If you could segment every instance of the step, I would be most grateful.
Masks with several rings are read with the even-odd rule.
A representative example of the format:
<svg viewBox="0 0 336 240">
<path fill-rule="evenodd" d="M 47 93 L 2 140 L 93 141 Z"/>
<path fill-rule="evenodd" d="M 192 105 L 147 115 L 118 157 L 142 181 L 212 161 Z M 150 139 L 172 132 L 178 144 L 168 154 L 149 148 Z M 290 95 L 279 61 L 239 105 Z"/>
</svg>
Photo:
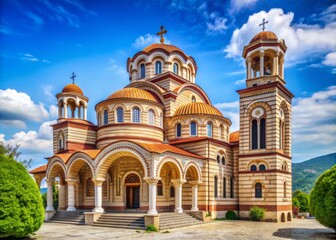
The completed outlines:
<svg viewBox="0 0 336 240">
<path fill-rule="evenodd" d="M 54 220 L 50 220 L 51 223 L 56 223 L 67 224 L 80 225 L 84 224 L 84 221 L 79 222 L 65 221 Z"/>
<path fill-rule="evenodd" d="M 135 219 L 143 219 L 143 217 L 130 217 L 116 216 L 111 216 L 101 215 L 100 218 L 109 219 L 132 219 L 130 220 Z"/>
<path fill-rule="evenodd" d="M 91 226 L 107 227 L 117 228 L 132 229 L 145 229 L 145 226 L 143 225 L 130 225 L 120 224 L 108 223 L 96 222 Z"/>
<path fill-rule="evenodd" d="M 95 223 L 100 224 L 113 225 L 124 226 L 136 226 L 143 227 L 144 225 L 144 223 L 126 223 L 110 222 L 104 222 L 98 221 L 93 224 L 97 224 Z"/>
<path fill-rule="evenodd" d="M 116 219 L 110 220 L 112 219 L 100 219 L 100 218 L 96 221 L 103 222 L 111 222 L 126 223 L 144 223 L 144 220 L 135 220 L 137 221 L 131 220 Z"/>
</svg>

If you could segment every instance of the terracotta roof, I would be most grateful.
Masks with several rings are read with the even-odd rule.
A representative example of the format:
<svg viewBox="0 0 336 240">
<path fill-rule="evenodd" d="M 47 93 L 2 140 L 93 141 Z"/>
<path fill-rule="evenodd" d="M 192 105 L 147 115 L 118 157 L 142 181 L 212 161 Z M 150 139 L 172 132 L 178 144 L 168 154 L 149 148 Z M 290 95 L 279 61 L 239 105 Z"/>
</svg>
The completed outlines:
<svg viewBox="0 0 336 240">
<path fill-rule="evenodd" d="M 239 131 L 235 131 L 235 132 L 230 133 L 229 140 L 230 143 L 237 142 L 239 142 L 240 133 Z"/>
<path fill-rule="evenodd" d="M 149 52 L 155 49 L 162 49 L 170 53 L 174 51 L 178 51 L 183 53 L 183 51 L 179 48 L 173 45 L 165 44 L 153 43 L 155 44 L 150 45 L 143 49 L 143 51 L 148 53 Z"/>
<path fill-rule="evenodd" d="M 89 150 L 82 150 L 71 153 L 66 153 L 56 154 L 49 158 L 56 157 L 58 157 L 62 159 L 64 163 L 68 163 L 67 162 L 71 157 L 73 155 L 77 153 L 84 153 L 88 155 L 91 159 L 93 159 L 98 155 L 101 150 L 102 149 L 93 149 Z"/>
<path fill-rule="evenodd" d="M 202 159 L 204 159 L 203 157 L 192 153 L 187 151 L 173 146 L 168 144 L 155 144 L 145 143 L 141 142 L 133 141 L 135 143 L 146 149 L 147 151 L 151 152 L 160 153 L 169 152 L 178 154 L 186 156 L 191 157 Z"/>
<path fill-rule="evenodd" d="M 213 115 L 223 117 L 223 114 L 216 108 L 208 104 L 199 102 L 193 102 L 181 106 L 175 111 L 174 116 L 185 115 Z"/>
<path fill-rule="evenodd" d="M 126 88 L 119 90 L 114 93 L 107 98 L 110 99 L 121 99 L 125 98 L 138 99 L 143 99 L 157 102 L 156 98 L 150 93 L 148 91 L 138 88 Z"/>
<path fill-rule="evenodd" d="M 207 137 L 188 137 L 190 138 L 185 138 L 172 141 L 169 142 L 172 144 L 187 143 L 191 142 L 195 142 L 210 139 Z"/>
<path fill-rule="evenodd" d="M 62 93 L 76 93 L 82 95 L 83 95 L 83 92 L 79 86 L 75 84 L 69 84 L 67 85 L 63 88 Z"/>
<path fill-rule="evenodd" d="M 40 166 L 28 172 L 31 174 L 45 173 L 47 168 L 47 164 Z"/>
<path fill-rule="evenodd" d="M 262 31 L 264 32 L 260 32 L 254 36 L 250 42 L 250 43 L 260 40 L 277 40 L 278 38 L 276 34 L 270 31 Z"/>
</svg>

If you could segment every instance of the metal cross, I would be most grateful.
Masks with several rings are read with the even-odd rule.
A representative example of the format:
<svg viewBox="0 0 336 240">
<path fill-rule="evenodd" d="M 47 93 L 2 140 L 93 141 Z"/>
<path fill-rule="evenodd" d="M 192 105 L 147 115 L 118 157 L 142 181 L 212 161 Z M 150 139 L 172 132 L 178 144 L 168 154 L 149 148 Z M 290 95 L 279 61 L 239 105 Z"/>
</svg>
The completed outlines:
<svg viewBox="0 0 336 240">
<path fill-rule="evenodd" d="M 167 33 L 167 30 L 164 29 L 164 26 L 161 26 L 160 28 L 160 32 L 159 32 L 155 35 L 160 36 L 160 42 L 163 43 L 164 43 L 164 39 L 163 35 Z"/>
<path fill-rule="evenodd" d="M 71 77 L 69 78 L 72 79 L 74 85 L 74 79 L 75 81 L 76 75 L 73 73 L 75 72 L 73 72 Z"/>
<path fill-rule="evenodd" d="M 265 29 L 265 25 L 269 22 L 264 20 L 266 19 L 264 17 L 263 20 L 261 24 L 259 24 L 259 26 L 263 26 L 262 27 L 263 32 Z"/>
</svg>

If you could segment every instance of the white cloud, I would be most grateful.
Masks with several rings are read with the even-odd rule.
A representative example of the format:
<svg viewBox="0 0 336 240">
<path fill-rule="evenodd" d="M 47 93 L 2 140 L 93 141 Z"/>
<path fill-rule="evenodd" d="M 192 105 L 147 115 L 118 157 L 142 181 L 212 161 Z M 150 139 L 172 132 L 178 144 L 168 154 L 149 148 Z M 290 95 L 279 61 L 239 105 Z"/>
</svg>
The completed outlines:
<svg viewBox="0 0 336 240">
<path fill-rule="evenodd" d="M 157 36 L 152 35 L 148 33 L 149 34 L 147 34 L 143 36 L 138 37 L 132 45 L 134 47 L 138 49 L 140 49 L 154 43 L 158 43 L 160 42 L 160 38 Z"/>
<path fill-rule="evenodd" d="M 14 89 L 10 89 L 4 90 L 0 89 L 0 120 L 18 120 L 22 121 L 27 120 L 37 121 L 38 122 L 49 117 L 49 114 L 42 103 L 37 104 L 31 100 L 30 96 L 22 92 L 18 92 Z"/>
<path fill-rule="evenodd" d="M 51 119 L 52 118 L 58 118 L 58 107 L 54 105 L 50 105 L 49 110 Z"/>
<path fill-rule="evenodd" d="M 0 125 L 6 128 L 12 127 L 21 128 L 26 128 L 26 125 L 24 121 L 20 120 L 0 120 Z"/>
<path fill-rule="evenodd" d="M 258 0 L 231 0 L 230 4 L 231 6 L 230 8 L 231 12 L 237 12 L 245 8 L 248 8 L 255 4 Z"/>
<path fill-rule="evenodd" d="M 280 39 L 284 39 L 288 48 L 286 55 L 286 64 L 289 66 L 309 61 L 317 58 L 324 54 L 325 54 L 335 51 L 336 47 L 336 22 L 326 23 L 322 26 L 318 25 L 298 24 L 293 23 L 294 15 L 292 12 L 286 13 L 281 9 L 275 8 L 267 12 L 265 11 L 261 11 L 250 16 L 249 15 L 248 21 L 239 28 L 234 31 L 229 44 L 225 48 L 226 57 L 240 59 L 243 47 L 249 43 L 248 41 L 261 30 L 259 26 L 261 19 L 265 18 L 270 23 L 266 26 L 266 30 L 273 31 Z"/>
<path fill-rule="evenodd" d="M 210 20 L 214 23 L 208 22 L 207 21 L 207 26 L 209 34 L 210 33 L 223 33 L 228 27 L 226 25 L 227 19 L 225 18 L 220 17 L 216 17 L 212 15 L 213 16 L 212 19 L 214 20 Z"/>
<path fill-rule="evenodd" d="M 235 81 L 236 86 L 237 85 L 241 85 L 245 83 L 246 81 L 246 79 L 243 79 Z"/>
<path fill-rule="evenodd" d="M 0 134 L 0 141 L 4 142 L 5 144 L 9 144 L 13 146 L 18 145 L 20 145 L 20 151 L 24 152 L 25 154 L 46 153 L 51 151 L 52 147 L 52 129 L 49 125 L 57 122 L 55 121 L 49 121 L 41 124 L 39 128 L 38 132 L 32 130 L 27 132 L 21 131 L 14 134 L 11 139 L 6 140 L 4 134 Z"/>
<path fill-rule="evenodd" d="M 23 57 L 21 59 L 25 61 L 36 62 L 37 62 L 40 60 L 38 59 L 31 54 L 26 53 L 28 54 L 23 54 Z"/>
<path fill-rule="evenodd" d="M 44 92 L 46 96 L 51 98 L 55 96 L 52 94 L 52 92 L 53 86 L 51 85 L 47 85 L 42 87 Z"/>
<path fill-rule="evenodd" d="M 108 65 L 105 69 L 109 71 L 112 71 L 113 73 L 122 77 L 126 77 L 127 75 L 125 68 L 118 65 L 114 59 L 110 58 L 109 60 L 108 58 Z"/>
<path fill-rule="evenodd" d="M 217 108 L 223 113 L 223 115 L 231 120 L 232 124 L 230 128 L 230 132 L 232 132 L 238 130 L 239 130 L 239 101 L 236 101 L 234 102 L 218 103 L 213 106 Z"/>
<path fill-rule="evenodd" d="M 335 146 L 336 138 L 336 86 L 331 86 L 325 90 L 320 91 L 313 94 L 309 97 L 295 99 L 293 107 L 292 128 L 292 137 L 294 153 L 298 156 L 303 152 L 304 152 L 311 157 L 329 153 L 336 151 L 336 144 Z M 301 160 L 305 160 L 309 159 L 306 155 L 303 159 L 303 155 Z"/>
<path fill-rule="evenodd" d="M 336 67 L 336 52 L 332 52 L 332 53 L 327 54 L 324 61 L 323 62 L 324 65 Z"/>
</svg>

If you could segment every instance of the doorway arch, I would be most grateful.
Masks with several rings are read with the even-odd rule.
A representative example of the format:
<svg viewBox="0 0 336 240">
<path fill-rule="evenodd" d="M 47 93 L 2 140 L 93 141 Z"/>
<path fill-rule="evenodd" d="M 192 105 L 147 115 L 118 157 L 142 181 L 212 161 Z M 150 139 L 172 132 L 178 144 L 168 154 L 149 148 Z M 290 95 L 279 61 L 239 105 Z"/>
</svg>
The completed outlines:
<svg viewBox="0 0 336 240">
<path fill-rule="evenodd" d="M 126 177 L 125 181 L 126 193 L 126 208 L 129 209 L 136 209 L 140 208 L 140 180 L 139 176 L 133 173 L 131 173 Z"/>
</svg>

